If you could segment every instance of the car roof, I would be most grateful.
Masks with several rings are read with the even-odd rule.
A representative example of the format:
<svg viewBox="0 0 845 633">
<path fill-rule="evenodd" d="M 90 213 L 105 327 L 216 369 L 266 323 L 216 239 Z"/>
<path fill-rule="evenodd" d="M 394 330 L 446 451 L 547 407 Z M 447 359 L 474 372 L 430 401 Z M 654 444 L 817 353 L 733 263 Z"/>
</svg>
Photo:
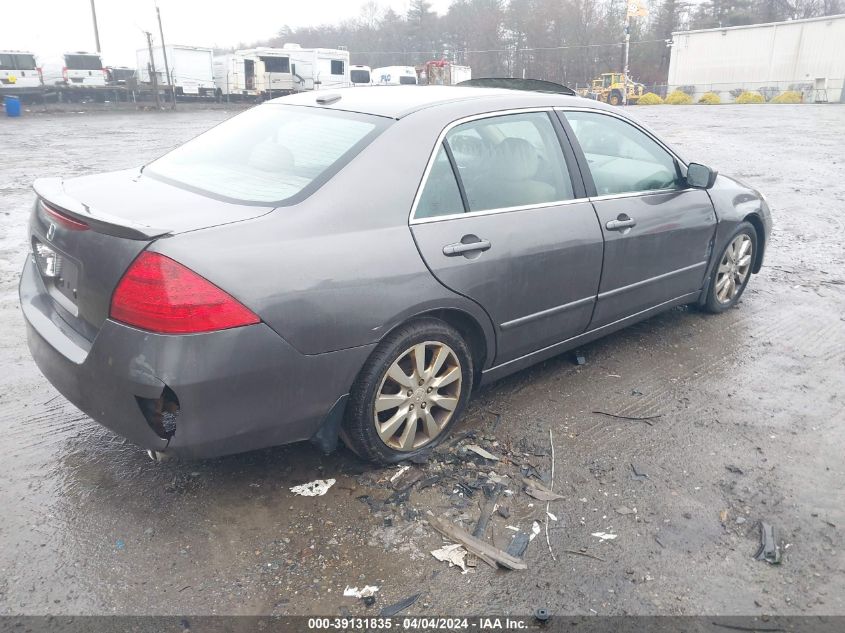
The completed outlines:
<svg viewBox="0 0 845 633">
<path fill-rule="evenodd" d="M 316 107 L 361 113 L 399 119 L 422 109 L 459 102 L 476 101 L 486 106 L 492 102 L 507 108 L 551 106 L 609 107 L 599 102 L 575 96 L 495 88 L 444 86 L 425 86 L 407 85 L 403 86 L 377 86 L 331 89 L 304 92 L 274 99 L 268 102 L 292 105 Z"/>
</svg>

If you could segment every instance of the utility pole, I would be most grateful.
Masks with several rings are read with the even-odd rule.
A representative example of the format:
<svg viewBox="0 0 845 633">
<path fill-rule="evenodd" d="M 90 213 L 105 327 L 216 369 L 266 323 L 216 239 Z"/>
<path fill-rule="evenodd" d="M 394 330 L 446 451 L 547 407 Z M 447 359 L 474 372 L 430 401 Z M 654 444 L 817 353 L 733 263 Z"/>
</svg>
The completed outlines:
<svg viewBox="0 0 845 633">
<path fill-rule="evenodd" d="M 160 96 L 159 98 L 157 75 L 156 71 L 152 45 L 152 34 L 148 31 L 144 31 L 147 39 L 149 56 L 148 71 L 152 85 L 157 109 L 161 109 Z"/>
<path fill-rule="evenodd" d="M 622 101 L 623 105 L 627 105 L 628 99 L 628 90 L 629 56 L 630 33 L 631 12 L 629 6 L 626 11 L 625 32 L 624 57 L 623 70 L 623 97 Z"/>
<path fill-rule="evenodd" d="M 98 54 L 101 52 L 101 48 L 98 29 L 98 25 L 95 6 L 95 0 L 90 0 L 94 32 L 96 47 L 96 51 Z"/>
<path fill-rule="evenodd" d="M 161 19 L 160 10 L 156 3 L 156 11 L 157 15 L 161 41 L 161 45 L 163 53 L 163 58 L 165 69 L 165 73 L 171 98 L 171 108 L 176 109 L 175 88 L 169 68 Z"/>
</svg>

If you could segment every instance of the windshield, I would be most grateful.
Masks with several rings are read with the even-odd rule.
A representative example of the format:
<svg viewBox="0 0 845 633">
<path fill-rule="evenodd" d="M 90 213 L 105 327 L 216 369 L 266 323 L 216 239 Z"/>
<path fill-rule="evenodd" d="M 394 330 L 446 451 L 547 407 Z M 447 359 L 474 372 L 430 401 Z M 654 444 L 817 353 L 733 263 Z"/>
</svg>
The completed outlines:
<svg viewBox="0 0 845 633">
<path fill-rule="evenodd" d="M 230 119 L 150 164 L 144 169 L 144 173 L 214 196 L 234 201 L 261 204 L 293 204 L 305 198 L 337 172 L 370 142 L 386 125 L 388 120 L 380 117 L 315 108 L 268 104 L 251 109 Z"/>
</svg>

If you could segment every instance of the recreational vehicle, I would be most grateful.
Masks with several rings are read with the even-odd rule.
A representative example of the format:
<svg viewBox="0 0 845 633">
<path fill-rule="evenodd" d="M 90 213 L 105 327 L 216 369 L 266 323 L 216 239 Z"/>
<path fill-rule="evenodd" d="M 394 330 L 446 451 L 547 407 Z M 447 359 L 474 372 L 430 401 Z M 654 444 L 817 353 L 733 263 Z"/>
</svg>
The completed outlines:
<svg viewBox="0 0 845 633">
<path fill-rule="evenodd" d="M 205 96 L 212 96 L 215 91 L 213 68 L 213 52 L 211 48 L 171 45 L 167 45 L 166 50 L 167 60 L 176 95 Z M 146 48 L 137 50 L 137 76 L 140 83 L 152 84 L 150 73 L 151 68 L 149 50 Z M 168 87 L 162 47 L 158 46 L 152 48 L 157 83 L 160 88 Z"/>
<path fill-rule="evenodd" d="M 389 66 L 374 69 L 372 73 L 374 85 L 412 85 L 417 84 L 417 75 L 413 66 Z"/>
<path fill-rule="evenodd" d="M 214 79 L 217 96 L 261 97 L 270 98 L 291 93 L 296 89 L 291 71 L 291 61 L 288 52 L 282 49 L 264 47 L 241 50 L 231 53 L 214 57 Z"/>
<path fill-rule="evenodd" d="M 312 48 L 303 48 L 296 44 L 285 44 L 282 50 L 289 55 L 295 90 L 301 91 L 347 87 L 351 85 L 350 78 L 349 51 L 340 49 Z"/>
<path fill-rule="evenodd" d="M 42 87 L 41 71 L 37 66 L 35 57 L 32 53 L 20 51 L 0 51 L 0 90 L 5 94 L 23 93 L 29 91 L 36 91 Z"/>
</svg>

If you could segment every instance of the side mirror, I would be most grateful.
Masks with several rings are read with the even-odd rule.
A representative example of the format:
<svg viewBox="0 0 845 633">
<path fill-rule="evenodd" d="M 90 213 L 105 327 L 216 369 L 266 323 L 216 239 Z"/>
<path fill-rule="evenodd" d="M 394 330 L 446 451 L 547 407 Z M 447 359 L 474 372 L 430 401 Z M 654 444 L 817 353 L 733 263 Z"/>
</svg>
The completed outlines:
<svg viewBox="0 0 845 633">
<path fill-rule="evenodd" d="M 688 186 L 696 188 L 707 189 L 714 185 L 718 172 L 704 165 L 697 163 L 690 163 L 687 168 L 686 182 Z"/>
</svg>

